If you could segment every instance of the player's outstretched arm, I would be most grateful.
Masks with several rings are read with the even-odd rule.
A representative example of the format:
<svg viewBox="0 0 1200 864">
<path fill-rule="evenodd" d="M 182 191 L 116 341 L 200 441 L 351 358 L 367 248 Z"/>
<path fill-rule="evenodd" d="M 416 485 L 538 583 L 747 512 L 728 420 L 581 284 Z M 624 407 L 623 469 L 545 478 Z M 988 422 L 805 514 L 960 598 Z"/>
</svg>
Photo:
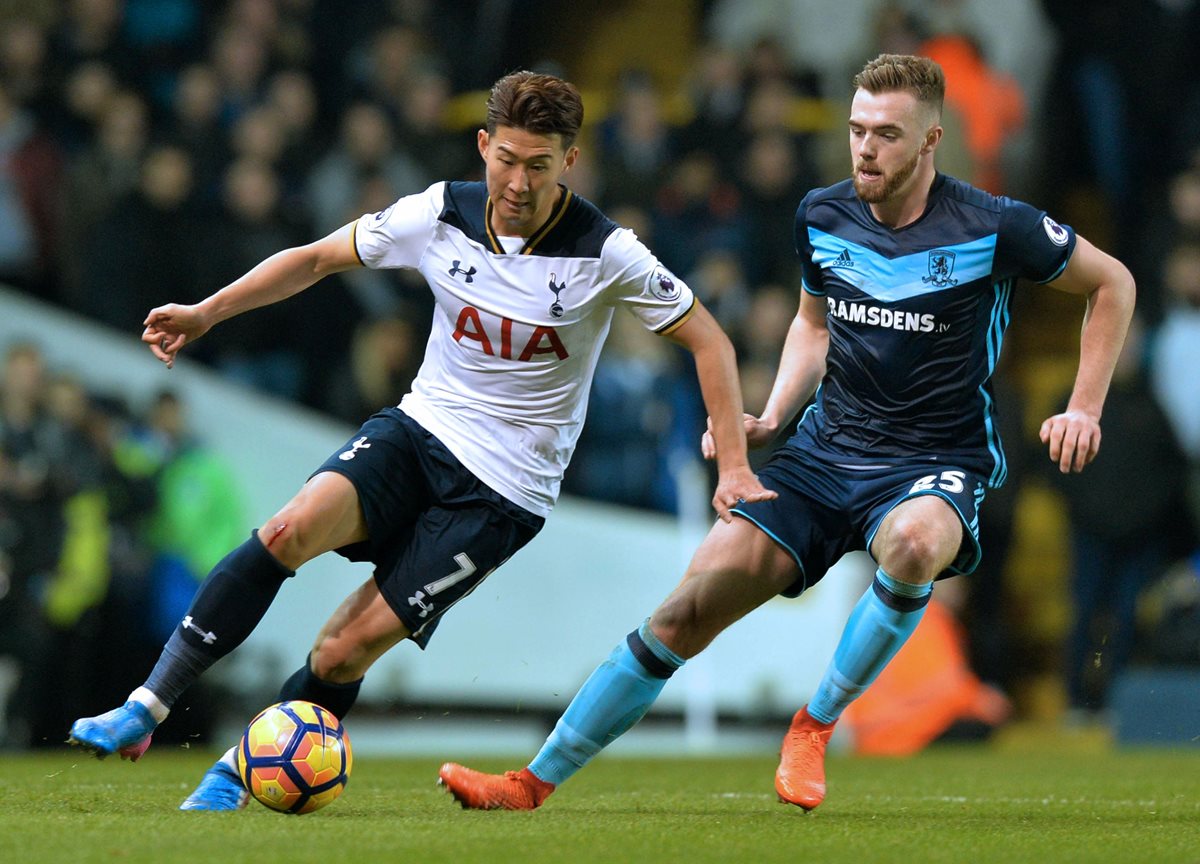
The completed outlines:
<svg viewBox="0 0 1200 864">
<path fill-rule="evenodd" d="M 304 290 L 325 276 L 361 265 L 354 246 L 353 222 L 312 243 L 283 250 L 269 257 L 241 277 L 197 304 L 188 305 L 168 304 L 152 309 L 145 320 L 142 338 L 157 358 L 172 367 L 177 353 L 187 344 L 199 338 L 217 323 L 249 310 L 278 302 Z"/>
<path fill-rule="evenodd" d="M 718 470 L 718 481 L 712 504 L 722 520 L 730 521 L 729 509 L 740 501 L 756 501 L 776 497 L 776 493 L 763 488 L 750 468 L 743 422 L 743 404 L 735 353 L 732 343 L 708 310 L 697 300 L 692 316 L 668 337 L 693 353 L 702 394 L 709 417 L 710 432 L 704 437 L 713 439 Z"/>
<path fill-rule="evenodd" d="M 1047 418 L 1040 428 L 1040 440 L 1048 446 L 1050 459 L 1058 464 L 1062 473 L 1079 472 L 1096 457 L 1101 441 L 1100 421 L 1104 402 L 1134 309 L 1136 290 L 1132 275 L 1121 262 L 1100 250 L 1082 237 L 1077 237 L 1075 249 L 1064 273 L 1049 285 L 1057 289 L 1088 297 L 1081 335 L 1079 368 L 1066 411 Z"/>
<path fill-rule="evenodd" d="M 779 369 L 764 411 L 759 418 L 747 417 L 746 428 L 749 447 L 763 446 L 774 440 L 782 426 L 790 421 L 813 394 L 825 373 L 829 336 L 826 324 L 826 307 L 823 299 L 802 290 L 798 312 L 789 328 L 781 354 Z"/>
</svg>

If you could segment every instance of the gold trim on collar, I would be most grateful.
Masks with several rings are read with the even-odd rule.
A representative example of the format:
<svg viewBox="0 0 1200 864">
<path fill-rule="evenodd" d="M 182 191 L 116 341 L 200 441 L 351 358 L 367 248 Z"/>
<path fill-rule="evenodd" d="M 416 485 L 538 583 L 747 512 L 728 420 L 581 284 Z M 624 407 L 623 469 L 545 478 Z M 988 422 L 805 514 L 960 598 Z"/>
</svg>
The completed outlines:
<svg viewBox="0 0 1200 864">
<path fill-rule="evenodd" d="M 495 234 L 491 225 L 491 218 L 493 211 L 493 203 L 489 194 L 485 198 L 485 229 L 486 235 L 492 247 L 492 251 L 497 254 L 504 254 L 504 250 Z"/>
<path fill-rule="evenodd" d="M 533 250 L 553 229 L 559 222 L 566 211 L 569 202 L 573 195 L 570 189 L 560 186 L 563 192 L 559 205 L 543 225 L 527 240 L 519 254 L 526 255 L 531 254 Z"/>
<path fill-rule="evenodd" d="M 517 254 L 526 255 L 531 254 L 533 250 L 554 228 L 561 220 L 573 195 L 571 190 L 560 184 L 563 193 L 557 206 L 543 225 L 536 230 L 525 242 Z M 489 194 L 485 202 L 485 232 L 493 251 L 497 254 L 505 254 L 505 250 L 494 231 L 491 222 L 494 206 Z"/>
</svg>

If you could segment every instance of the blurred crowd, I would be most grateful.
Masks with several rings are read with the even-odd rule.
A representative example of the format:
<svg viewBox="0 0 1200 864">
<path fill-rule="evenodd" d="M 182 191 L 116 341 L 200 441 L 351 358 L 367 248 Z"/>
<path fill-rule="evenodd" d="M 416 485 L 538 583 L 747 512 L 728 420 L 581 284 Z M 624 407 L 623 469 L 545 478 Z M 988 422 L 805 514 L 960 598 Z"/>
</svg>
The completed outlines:
<svg viewBox="0 0 1200 864">
<path fill-rule="evenodd" d="M 122 396 L 91 392 L 75 375 L 49 370 L 38 347 L 31 342 L 7 345 L 0 370 L 0 745 L 58 745 L 70 721 L 89 706 L 123 698 L 128 669 L 150 665 L 186 607 L 200 579 L 246 532 L 237 479 L 223 460 L 196 441 L 189 431 L 185 406 L 170 390 L 156 393 L 142 406 L 131 406 Z M 197 699 L 197 713 L 209 710 Z"/>
<path fill-rule="evenodd" d="M 633 63 L 611 81 L 581 81 L 588 112 L 581 159 L 568 182 L 641 237 L 711 308 L 737 345 L 748 411 L 764 405 L 797 297 L 799 274 L 791 233 L 794 209 L 807 190 L 847 174 L 843 120 L 852 72 L 880 51 L 924 53 L 941 62 L 950 77 L 940 168 L 992 191 L 1033 201 L 1128 262 L 1138 281 L 1141 321 L 1115 385 L 1101 462 L 1061 487 L 1071 518 L 1078 603 L 1071 653 L 1073 706 L 1095 711 L 1105 700 L 1086 674 L 1098 638 L 1128 646 L 1129 600 L 1109 583 L 1108 565 L 1136 570 L 1139 590 L 1193 550 L 1200 455 L 1200 176 L 1200 3 L 1054 0 L 710 0 L 688 4 L 698 36 L 693 55 L 672 59 L 678 75 Z M 482 176 L 474 139 L 488 85 L 503 72 L 528 66 L 573 76 L 571 57 L 556 55 L 555 20 L 570 13 L 558 3 L 418 0 L 10 0 L 0 6 L 0 281 L 133 335 L 155 304 L 198 301 L 278 249 L 310 240 L 434 181 Z M 115 645 L 122 580 L 144 578 L 159 557 L 178 553 L 161 530 L 173 466 L 204 452 L 178 425 L 181 405 L 169 393 L 136 410 L 41 368 L 36 344 L 7 346 L 0 424 L 0 545 L 4 558 L 0 655 L 29 648 L 30 602 L 56 627 L 91 616 L 105 646 Z M 432 306 L 426 288 L 408 273 L 363 271 L 340 275 L 290 301 L 229 321 L 188 350 L 222 375 L 354 423 L 403 395 L 421 360 Z M 675 466 L 694 455 L 704 409 L 683 354 L 619 315 L 596 377 L 587 425 L 563 490 L 645 509 L 676 510 Z M 992 569 L 974 601 L 992 661 L 1004 666 L 1005 640 L 991 637 L 1022 461 L 1021 395 L 1017 381 L 998 381 L 1012 393 L 1012 488 L 989 499 Z M 224 517 L 236 513 L 237 492 L 204 454 Z M 211 549 L 183 554 L 193 579 Z M 1122 502 L 1145 491 L 1135 520 Z M 61 639 L 50 659 L 81 649 Z"/>
</svg>

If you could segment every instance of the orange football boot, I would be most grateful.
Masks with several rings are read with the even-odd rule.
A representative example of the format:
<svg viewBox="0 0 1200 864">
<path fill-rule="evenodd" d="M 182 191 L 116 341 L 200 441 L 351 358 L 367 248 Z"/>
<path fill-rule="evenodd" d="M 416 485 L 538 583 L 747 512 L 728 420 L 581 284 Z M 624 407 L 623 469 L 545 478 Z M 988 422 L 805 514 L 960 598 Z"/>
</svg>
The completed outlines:
<svg viewBox="0 0 1200 864">
<path fill-rule="evenodd" d="M 534 810 L 555 790 L 555 785 L 538 779 L 528 768 L 499 775 L 483 773 L 449 761 L 440 767 L 438 784 L 448 790 L 464 809 L 481 809 Z"/>
<path fill-rule="evenodd" d="M 793 804 L 809 811 L 821 804 L 826 794 L 824 759 L 827 744 L 833 732 L 835 723 L 824 724 L 812 718 L 804 707 L 796 713 L 783 740 L 780 762 L 775 776 L 775 788 L 780 802 Z"/>
</svg>

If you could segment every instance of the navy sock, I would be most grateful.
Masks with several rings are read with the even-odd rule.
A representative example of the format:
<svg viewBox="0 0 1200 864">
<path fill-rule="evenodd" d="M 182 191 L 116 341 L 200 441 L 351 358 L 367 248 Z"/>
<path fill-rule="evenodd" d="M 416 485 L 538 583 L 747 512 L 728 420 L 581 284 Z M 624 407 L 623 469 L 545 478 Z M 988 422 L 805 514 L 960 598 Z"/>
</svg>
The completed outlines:
<svg viewBox="0 0 1200 864">
<path fill-rule="evenodd" d="M 241 644 L 265 614 L 283 582 L 295 573 L 278 561 L 263 545 L 255 532 L 251 538 L 233 550 L 215 566 L 201 585 L 180 625 L 172 634 L 144 685 L 169 709 L 188 686 L 215 662 Z"/>
<path fill-rule="evenodd" d="M 341 721 L 355 703 L 364 678 L 342 684 L 322 680 L 312 672 L 310 664 L 311 655 L 305 662 L 281 687 L 278 697 L 280 701 L 297 700 L 312 702 L 326 709 Z"/>
<path fill-rule="evenodd" d="M 654 635 L 646 621 L 639 629 L 629 634 L 587 680 L 573 699 L 529 768 L 541 780 L 558 785 L 570 777 L 606 746 L 630 728 L 643 717 L 670 677 L 685 662 Z"/>
</svg>

